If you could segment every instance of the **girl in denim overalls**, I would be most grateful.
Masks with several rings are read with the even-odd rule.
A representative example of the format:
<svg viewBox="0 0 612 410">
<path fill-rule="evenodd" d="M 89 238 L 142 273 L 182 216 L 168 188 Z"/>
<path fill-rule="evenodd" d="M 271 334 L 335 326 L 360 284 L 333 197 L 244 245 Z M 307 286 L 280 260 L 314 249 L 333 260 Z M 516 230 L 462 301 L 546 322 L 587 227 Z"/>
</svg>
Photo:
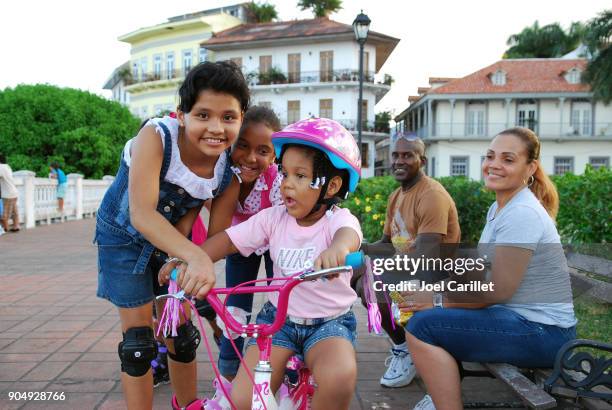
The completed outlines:
<svg viewBox="0 0 612 410">
<path fill-rule="evenodd" d="M 230 167 L 229 148 L 236 139 L 249 101 L 248 87 L 239 68 L 230 62 L 205 62 L 193 68 L 187 75 L 179 90 L 178 118 L 153 119 L 125 147 L 116 179 L 108 190 L 98 211 L 95 240 L 98 244 L 99 264 L 98 296 L 107 299 L 119 308 L 123 338 L 118 348 L 121 364 L 123 389 L 128 408 L 152 408 L 153 384 L 150 362 L 157 354 L 152 325 L 152 302 L 157 291 L 155 277 L 165 254 L 187 261 L 190 267 L 181 277 L 179 285 L 189 294 L 202 298 L 215 282 L 213 265 L 209 257 L 187 238 L 204 201 L 213 197 L 210 228 L 212 232 L 229 226 L 240 186 Z M 196 402 L 196 370 L 195 351 L 201 336 L 188 320 L 179 327 L 177 336 L 166 340 L 169 352 L 170 375 L 175 392 L 173 407 L 184 407 Z"/>
</svg>

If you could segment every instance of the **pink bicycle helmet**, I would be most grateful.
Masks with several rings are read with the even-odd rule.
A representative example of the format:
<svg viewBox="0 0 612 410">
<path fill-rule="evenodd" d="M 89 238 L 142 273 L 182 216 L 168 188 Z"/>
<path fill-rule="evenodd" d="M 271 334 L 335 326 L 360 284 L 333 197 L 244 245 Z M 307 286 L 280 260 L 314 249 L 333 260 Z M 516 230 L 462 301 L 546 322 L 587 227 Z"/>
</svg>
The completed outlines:
<svg viewBox="0 0 612 410">
<path fill-rule="evenodd" d="M 361 157 L 355 139 L 344 127 L 334 120 L 323 118 L 309 118 L 289 125 L 279 131 L 272 134 L 272 140 L 277 158 L 280 158 L 283 146 L 289 144 L 296 144 L 310 146 L 325 152 L 334 167 L 347 170 L 349 175 L 348 192 L 354 192 L 361 176 Z"/>
</svg>

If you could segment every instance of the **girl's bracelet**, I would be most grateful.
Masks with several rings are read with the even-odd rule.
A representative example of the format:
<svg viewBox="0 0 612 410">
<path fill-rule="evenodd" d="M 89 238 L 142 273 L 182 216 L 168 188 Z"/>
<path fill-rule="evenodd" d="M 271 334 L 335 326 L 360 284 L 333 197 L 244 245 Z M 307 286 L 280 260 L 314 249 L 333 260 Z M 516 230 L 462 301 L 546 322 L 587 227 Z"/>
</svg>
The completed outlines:
<svg viewBox="0 0 612 410">
<path fill-rule="evenodd" d="M 176 257 L 169 257 L 166 259 L 166 263 L 186 263 L 183 259 Z"/>
</svg>

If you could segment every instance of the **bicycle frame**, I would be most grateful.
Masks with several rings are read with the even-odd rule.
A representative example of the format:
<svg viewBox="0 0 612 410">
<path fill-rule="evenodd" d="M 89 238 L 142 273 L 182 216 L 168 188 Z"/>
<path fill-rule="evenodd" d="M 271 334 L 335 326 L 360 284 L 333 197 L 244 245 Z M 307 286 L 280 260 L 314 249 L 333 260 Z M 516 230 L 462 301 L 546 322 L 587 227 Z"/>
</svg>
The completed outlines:
<svg viewBox="0 0 612 410">
<path fill-rule="evenodd" d="M 252 398 L 252 410 L 278 410 L 278 405 L 272 391 L 271 382 L 272 368 L 270 362 L 272 343 L 272 337 L 284 325 L 286 318 L 290 293 L 293 288 L 304 281 L 310 281 L 331 275 L 353 271 L 349 265 L 312 272 L 301 273 L 287 279 L 284 284 L 275 285 L 243 287 L 212 289 L 207 296 L 208 301 L 216 312 L 222 317 L 228 328 L 237 333 L 255 338 L 259 349 L 259 361 L 254 369 L 253 376 L 254 382 Z M 251 324 L 244 325 L 236 321 L 232 315 L 228 313 L 223 302 L 217 296 L 221 294 L 227 294 L 261 293 L 278 292 L 279 296 L 276 315 L 273 323 L 269 325 Z M 309 389 L 298 389 L 300 393 L 307 393 Z M 301 404 L 307 405 L 303 399 Z"/>
<path fill-rule="evenodd" d="M 252 380 L 253 384 L 252 405 L 252 410 L 278 410 L 279 408 L 273 393 L 271 383 L 272 369 L 270 361 L 272 346 L 272 337 L 285 323 L 287 315 L 289 298 L 292 289 L 299 284 L 306 281 L 312 281 L 329 276 L 348 272 L 352 273 L 352 266 L 346 266 L 324 269 L 317 271 L 302 272 L 288 278 L 273 278 L 272 282 L 285 281 L 281 284 L 260 286 L 244 286 L 259 281 L 268 281 L 268 279 L 257 280 L 243 283 L 233 288 L 212 288 L 206 297 L 208 301 L 230 330 L 244 337 L 249 336 L 255 338 L 259 351 L 259 360 L 253 372 Z M 219 300 L 219 295 L 264 293 L 262 292 L 278 292 L 277 312 L 273 323 L 264 325 L 255 323 L 243 324 L 237 321 L 226 309 L 225 301 Z M 292 390 L 291 397 L 299 399 L 299 409 L 306 409 L 308 405 L 308 397 L 313 394 L 314 388 L 308 382 L 310 378 L 310 374 L 307 369 L 301 369 L 298 386 Z M 361 253 L 357 252 L 347 257 L 347 263 L 356 266 L 361 262 Z M 176 294 L 160 295 L 157 299 L 175 298 L 181 300 L 187 299 L 183 291 Z M 171 279 L 176 280 L 176 269 L 171 274 Z"/>
</svg>

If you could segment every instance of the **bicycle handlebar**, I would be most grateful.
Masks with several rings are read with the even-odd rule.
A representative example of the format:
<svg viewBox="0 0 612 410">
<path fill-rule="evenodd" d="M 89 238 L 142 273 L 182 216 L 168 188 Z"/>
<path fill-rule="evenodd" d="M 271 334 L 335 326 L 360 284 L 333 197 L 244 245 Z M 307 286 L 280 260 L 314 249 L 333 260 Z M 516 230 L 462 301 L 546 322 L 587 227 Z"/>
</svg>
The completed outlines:
<svg viewBox="0 0 612 410">
<path fill-rule="evenodd" d="M 359 251 L 347 255 L 345 259 L 346 265 L 333 268 L 329 268 L 316 271 L 308 271 L 300 272 L 288 278 L 273 278 L 269 281 L 284 281 L 284 284 L 261 286 L 244 286 L 241 284 L 233 288 L 215 288 L 211 289 L 206 298 L 215 311 L 222 317 L 227 327 L 234 332 L 251 336 L 268 336 L 274 334 L 282 327 L 285 322 L 287 314 L 289 296 L 292 289 L 299 284 L 306 281 L 312 281 L 325 277 L 347 272 L 352 272 L 352 269 L 360 267 L 363 263 L 363 253 Z M 248 294 L 261 293 L 263 292 L 278 292 L 279 296 L 276 316 L 274 321 L 271 325 L 251 324 L 241 324 L 230 314 L 226 311 L 225 304 L 218 297 L 218 295 L 225 294 Z M 171 279 L 176 280 L 177 272 L 175 268 L 171 274 Z"/>
</svg>

